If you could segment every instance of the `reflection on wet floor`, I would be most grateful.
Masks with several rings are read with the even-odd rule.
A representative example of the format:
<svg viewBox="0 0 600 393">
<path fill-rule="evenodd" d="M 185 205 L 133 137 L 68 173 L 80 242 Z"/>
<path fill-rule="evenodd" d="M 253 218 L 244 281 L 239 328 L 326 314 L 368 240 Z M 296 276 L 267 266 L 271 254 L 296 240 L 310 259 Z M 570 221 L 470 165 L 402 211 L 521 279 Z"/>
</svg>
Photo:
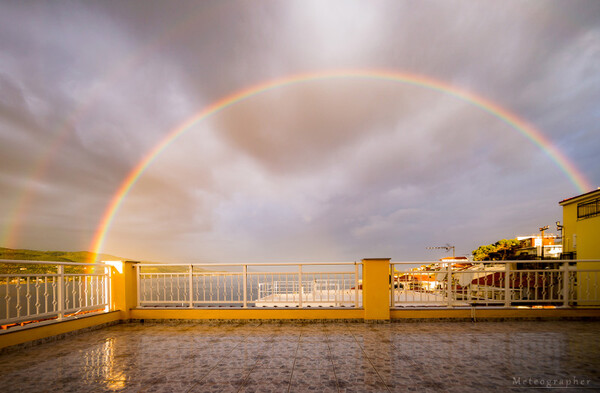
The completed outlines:
<svg viewBox="0 0 600 393">
<path fill-rule="evenodd" d="M 0 389 L 4 392 L 270 392 L 407 392 L 531 391 L 532 387 L 549 386 L 565 391 L 581 391 L 582 387 L 600 390 L 600 321 L 552 321 L 534 322 L 516 321 L 512 322 L 441 322 L 374 324 L 348 323 L 234 323 L 123 324 L 0 355 Z"/>
</svg>

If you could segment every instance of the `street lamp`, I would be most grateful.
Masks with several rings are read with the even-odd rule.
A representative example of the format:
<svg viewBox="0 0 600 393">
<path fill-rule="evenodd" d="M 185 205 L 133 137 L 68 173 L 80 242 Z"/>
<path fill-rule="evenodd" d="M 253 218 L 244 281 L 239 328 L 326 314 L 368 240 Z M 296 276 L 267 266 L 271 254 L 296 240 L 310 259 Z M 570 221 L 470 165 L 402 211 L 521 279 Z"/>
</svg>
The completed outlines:
<svg viewBox="0 0 600 393">
<path fill-rule="evenodd" d="M 547 225 L 545 226 L 539 228 L 539 229 L 541 233 L 541 258 L 543 261 L 544 257 L 544 231 L 547 230 L 548 230 L 549 226 Z"/>
<path fill-rule="evenodd" d="M 561 225 L 560 221 L 556 221 L 557 232 L 558 231 L 559 231 L 561 236 L 561 244 L 562 250 L 561 255 L 561 259 L 563 258 L 563 254 L 565 251 L 565 245 L 566 247 L 563 237 L 563 231 L 564 225 Z"/>
</svg>

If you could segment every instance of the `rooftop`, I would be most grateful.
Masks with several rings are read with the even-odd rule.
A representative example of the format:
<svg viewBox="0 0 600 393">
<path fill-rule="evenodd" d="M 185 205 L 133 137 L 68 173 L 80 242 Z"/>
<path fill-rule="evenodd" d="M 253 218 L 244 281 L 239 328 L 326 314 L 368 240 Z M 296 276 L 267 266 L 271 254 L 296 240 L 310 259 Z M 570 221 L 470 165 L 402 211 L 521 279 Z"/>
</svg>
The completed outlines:
<svg viewBox="0 0 600 393">
<path fill-rule="evenodd" d="M 564 200 L 559 201 L 559 205 L 563 205 L 574 202 L 580 198 L 586 198 L 592 196 L 596 194 L 600 195 L 600 187 L 597 188 L 597 189 L 578 195 L 564 199 Z"/>
<path fill-rule="evenodd" d="M 556 387 L 575 386 L 600 389 L 600 321 L 429 322 L 404 323 L 325 323 L 307 322 L 189 323 L 125 323 L 83 333 L 59 340 L 3 353 L 0 357 L 0 385 L 3 391 L 92 392 L 334 392 L 430 392 L 531 391 L 530 388 L 551 383 Z"/>
</svg>

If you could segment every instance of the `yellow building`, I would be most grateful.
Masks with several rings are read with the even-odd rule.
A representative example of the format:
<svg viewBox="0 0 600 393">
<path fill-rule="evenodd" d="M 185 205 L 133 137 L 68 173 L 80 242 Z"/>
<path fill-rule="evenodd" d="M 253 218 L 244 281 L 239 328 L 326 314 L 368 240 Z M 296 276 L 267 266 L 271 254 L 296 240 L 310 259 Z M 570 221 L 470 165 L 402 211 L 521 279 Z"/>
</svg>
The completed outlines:
<svg viewBox="0 0 600 393">
<path fill-rule="evenodd" d="M 559 203 L 563 208 L 563 224 L 562 231 L 564 256 L 569 259 L 588 260 L 600 260 L 600 188 L 590 192 L 560 201 Z M 595 302 L 591 303 L 588 299 L 598 299 L 600 292 L 600 278 L 597 272 L 589 272 L 585 270 L 598 269 L 600 262 L 577 262 L 578 273 L 577 282 L 578 304 L 599 304 Z"/>
<path fill-rule="evenodd" d="M 563 252 L 574 259 L 600 259 L 600 188 L 593 191 L 558 202 L 563 208 L 563 228 L 562 232 L 563 242 Z"/>
</svg>

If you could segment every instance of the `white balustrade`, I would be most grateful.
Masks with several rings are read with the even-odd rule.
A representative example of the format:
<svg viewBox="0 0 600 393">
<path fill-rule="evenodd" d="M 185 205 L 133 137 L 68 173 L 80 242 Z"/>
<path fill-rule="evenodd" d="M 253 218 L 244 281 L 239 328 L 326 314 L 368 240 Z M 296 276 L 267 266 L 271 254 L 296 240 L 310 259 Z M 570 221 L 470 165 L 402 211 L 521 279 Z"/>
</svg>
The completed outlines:
<svg viewBox="0 0 600 393">
<path fill-rule="evenodd" d="M 530 306 L 568 306 L 600 302 L 600 261 L 554 260 L 518 260 L 520 261 L 436 262 L 391 262 L 390 299 L 391 307 L 429 307 L 433 306 L 456 307 L 490 306 L 503 307 Z M 583 269 L 578 267 L 578 262 L 597 262 L 597 269 Z"/>
<path fill-rule="evenodd" d="M 72 317 L 85 312 L 103 312 L 108 309 L 110 301 L 110 275 L 109 266 L 104 264 L 75 263 L 65 262 L 30 261 L 0 260 L 0 300 L 0 325 L 5 326 L 50 320 L 59 320 Z"/>
<path fill-rule="evenodd" d="M 345 263 L 260 264 L 188 264 L 184 265 L 168 264 L 136 264 L 138 279 L 138 307 L 186 308 L 209 307 L 359 307 L 362 299 L 362 292 L 359 287 L 359 263 Z M 346 266 L 349 270 L 340 270 L 340 266 Z"/>
</svg>

